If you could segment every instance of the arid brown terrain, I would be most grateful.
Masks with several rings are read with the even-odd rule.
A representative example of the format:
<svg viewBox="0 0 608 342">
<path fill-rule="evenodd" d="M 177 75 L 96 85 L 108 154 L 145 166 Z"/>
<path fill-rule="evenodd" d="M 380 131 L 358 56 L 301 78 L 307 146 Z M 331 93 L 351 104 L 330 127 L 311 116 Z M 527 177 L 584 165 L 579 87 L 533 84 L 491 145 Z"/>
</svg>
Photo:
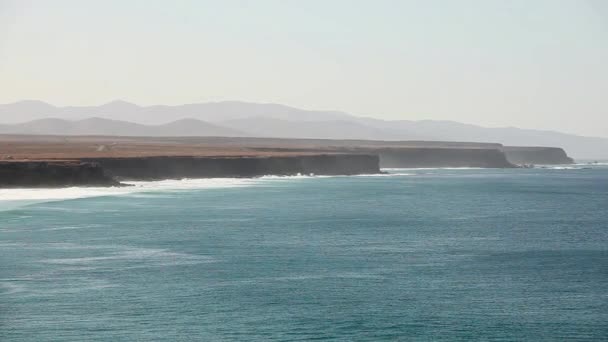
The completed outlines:
<svg viewBox="0 0 608 342">
<path fill-rule="evenodd" d="M 257 138 L 195 137 L 180 138 L 140 137 L 67 136 L 15 135 L 0 135 L 0 159 L 29 160 L 132 157 L 163 156 L 277 156 L 348 152 L 355 149 L 394 148 L 439 148 L 500 149 L 500 144 L 445 142 L 418 142 L 414 141 L 392 142 L 356 140 L 291 139 Z"/>
</svg>

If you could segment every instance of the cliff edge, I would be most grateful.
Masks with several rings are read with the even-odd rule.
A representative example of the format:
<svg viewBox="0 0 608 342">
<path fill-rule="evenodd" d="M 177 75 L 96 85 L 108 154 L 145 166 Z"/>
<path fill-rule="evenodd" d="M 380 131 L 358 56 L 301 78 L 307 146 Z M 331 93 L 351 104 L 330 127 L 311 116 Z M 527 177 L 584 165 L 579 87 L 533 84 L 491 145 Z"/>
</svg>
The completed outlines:
<svg viewBox="0 0 608 342">
<path fill-rule="evenodd" d="M 543 164 L 547 165 L 558 164 L 570 164 L 574 163 L 574 160 L 568 156 L 566 152 L 561 148 L 557 147 L 528 147 L 504 146 L 502 149 L 508 160 L 512 163 L 520 165 L 531 164 Z"/>
<path fill-rule="evenodd" d="M 375 150 L 379 154 L 381 166 L 385 168 L 413 168 L 436 167 L 468 167 L 491 168 L 512 168 L 516 166 L 509 162 L 503 152 L 497 149 L 473 148 L 387 148 Z"/>
<path fill-rule="evenodd" d="M 342 175 L 371 174 L 380 172 L 378 156 L 362 154 L 321 154 L 319 155 L 282 156 L 240 157 L 207 157 L 177 156 L 165 157 L 161 156 L 124 158 L 104 158 L 82 159 L 84 161 L 97 163 L 103 167 L 109 175 L 122 180 L 147 180 L 193 178 L 227 178 L 250 177 L 269 175 L 279 175 L 283 176 L 303 174 L 328 175 Z"/>
<path fill-rule="evenodd" d="M 248 157 L 244 156 L 234 157 L 224 156 L 214 157 L 168 156 L 109 158 L 84 158 L 77 160 L 33 161 L 22 160 L 18 161 L 0 161 L 0 188 L 37 187 L 102 186 L 116 186 L 121 184 L 116 180 L 152 180 L 194 178 L 223 178 L 254 177 L 268 175 L 288 176 L 293 175 L 348 175 L 380 173 L 378 155 L 354 154 L 319 154 L 315 155 L 267 156 Z"/>
</svg>

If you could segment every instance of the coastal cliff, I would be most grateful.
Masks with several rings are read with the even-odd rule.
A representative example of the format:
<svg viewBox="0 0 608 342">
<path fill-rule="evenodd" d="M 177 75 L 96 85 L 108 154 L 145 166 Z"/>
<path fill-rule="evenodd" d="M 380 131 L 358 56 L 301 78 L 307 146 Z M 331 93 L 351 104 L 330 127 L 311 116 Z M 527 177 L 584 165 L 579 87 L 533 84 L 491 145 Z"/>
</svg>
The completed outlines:
<svg viewBox="0 0 608 342">
<path fill-rule="evenodd" d="M 103 167 L 109 175 L 124 180 L 145 180 L 195 178 L 210 178 L 251 177 L 267 175 L 295 175 L 299 174 L 334 175 L 346 175 L 380 173 L 379 160 L 377 155 L 353 154 L 323 154 L 319 155 L 279 156 L 257 157 L 180 157 L 176 156 L 164 157 L 102 158 L 82 159 L 84 161 L 97 163 Z"/>
<path fill-rule="evenodd" d="M 336 153 L 351 153 L 370 154 L 379 155 L 380 168 L 415 168 L 438 167 L 468 167 L 491 168 L 513 168 L 517 166 L 508 161 L 504 152 L 493 146 L 487 148 L 475 147 L 466 147 L 458 146 L 440 147 L 413 147 L 345 147 L 339 146 L 325 147 L 325 151 Z M 297 152 L 301 153 L 319 151 L 316 149 L 305 149 L 285 148 L 281 149 L 261 148 L 255 148 L 259 151 L 270 151 Z"/>
<path fill-rule="evenodd" d="M 504 146 L 502 149 L 506 155 L 509 162 L 520 165 L 529 164 L 571 164 L 575 161 L 568 156 L 562 148 L 554 147 L 524 147 Z"/>
<path fill-rule="evenodd" d="M 0 188 L 31 187 L 103 186 L 116 186 L 121 184 L 116 180 L 159 180 L 166 179 L 252 177 L 270 175 L 345 175 L 380 173 L 378 156 L 361 154 L 320 154 L 314 155 L 239 157 L 218 157 L 166 156 L 114 158 L 84 158 L 77 160 L 37 161 L 0 161 Z"/>
<path fill-rule="evenodd" d="M 512 168 L 516 166 L 507 160 L 505 154 L 497 149 L 473 148 L 383 148 L 373 150 L 379 155 L 381 168 L 413 168 L 436 167 L 468 167 L 491 168 Z"/>
<path fill-rule="evenodd" d="M 103 169 L 99 164 L 76 161 L 2 161 L 0 164 L 0 188 L 37 187 L 56 187 L 79 186 L 114 186 L 120 184 L 104 173 Z"/>
<path fill-rule="evenodd" d="M 60 137 L 0 136 L 0 187 L 39 187 L 116 185 L 115 180 L 148 180 L 223 177 L 253 177 L 267 175 L 295 175 L 300 174 L 333 175 L 378 174 L 381 168 L 469 167 L 490 168 L 511 168 L 519 164 L 561 164 L 573 162 L 561 148 L 541 147 L 514 147 L 491 144 L 456 142 L 408 141 L 344 141 L 336 140 L 237 138 L 154 138 L 78 137 Z"/>
</svg>

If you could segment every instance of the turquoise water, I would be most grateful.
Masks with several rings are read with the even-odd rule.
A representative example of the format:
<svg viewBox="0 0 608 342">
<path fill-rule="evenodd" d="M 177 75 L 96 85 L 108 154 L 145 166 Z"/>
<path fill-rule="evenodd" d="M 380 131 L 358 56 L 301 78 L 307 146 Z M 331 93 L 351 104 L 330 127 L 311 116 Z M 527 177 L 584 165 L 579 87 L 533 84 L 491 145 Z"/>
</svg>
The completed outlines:
<svg viewBox="0 0 608 342">
<path fill-rule="evenodd" d="M 144 183 L 126 190 L 80 189 L 0 192 L 0 265 L 0 341 L 95 341 L 334 340 L 338 341 L 421 340 L 604 340 L 608 339 L 608 167 L 589 169 L 443 170 L 392 170 L 393 176 L 305 178 L 277 178 Z"/>
</svg>

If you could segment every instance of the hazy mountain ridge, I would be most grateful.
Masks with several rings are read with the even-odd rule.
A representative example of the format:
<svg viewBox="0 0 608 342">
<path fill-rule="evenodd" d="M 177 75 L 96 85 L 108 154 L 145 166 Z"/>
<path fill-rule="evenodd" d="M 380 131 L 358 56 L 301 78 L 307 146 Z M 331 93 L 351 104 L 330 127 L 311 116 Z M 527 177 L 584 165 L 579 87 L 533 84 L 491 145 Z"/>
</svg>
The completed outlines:
<svg viewBox="0 0 608 342">
<path fill-rule="evenodd" d="M 84 106 L 56 107 L 41 101 L 28 100 L 0 106 L 0 124 L 0 133 L 9 134 L 97 135 L 154 136 L 231 136 L 333 139 L 462 141 L 479 142 L 492 142 L 516 146 L 549 146 L 562 147 L 571 155 L 578 158 L 608 158 L 608 139 L 580 136 L 556 132 L 514 128 L 490 128 L 450 121 L 418 120 L 384 120 L 360 117 L 337 111 L 310 111 L 277 104 L 264 104 L 233 101 L 169 106 L 163 105 L 141 106 L 123 101 L 115 101 L 98 106 Z"/>
<path fill-rule="evenodd" d="M 21 123 L 33 120 L 54 117 L 71 120 L 84 119 L 91 117 L 99 117 L 109 119 L 129 121 L 136 123 L 154 125 L 163 124 L 178 119 L 190 118 L 210 122 L 215 122 L 253 117 L 267 117 L 285 120 L 309 121 L 346 120 L 356 118 L 349 114 L 337 111 L 322 111 L 304 110 L 278 104 L 251 103 L 236 101 L 232 101 L 186 104 L 173 106 L 165 105 L 141 106 L 121 100 L 114 101 L 97 106 L 78 106 L 56 107 L 41 101 L 27 100 L 9 104 L 0 104 L 0 124 L 11 123 Z"/>
<path fill-rule="evenodd" d="M 9 125 L 0 125 L 0 134 L 34 134 L 57 135 L 92 135 L 137 136 L 225 136 L 229 137 L 238 136 L 246 136 L 246 133 L 208 123 L 194 119 L 181 119 L 166 124 L 158 125 L 146 125 L 124 121 L 99 118 L 98 117 L 74 121 L 55 118 L 41 119 L 31 121 L 26 123 Z"/>
<path fill-rule="evenodd" d="M 304 121 L 298 121 L 286 120 L 264 117 L 251 117 L 247 118 L 223 121 L 218 124 L 242 131 L 249 132 L 251 136 L 269 137 L 278 138 L 300 138 L 323 139 L 353 139 L 376 140 L 401 140 L 408 136 L 402 132 L 377 128 L 366 125 L 353 120 Z"/>
</svg>

